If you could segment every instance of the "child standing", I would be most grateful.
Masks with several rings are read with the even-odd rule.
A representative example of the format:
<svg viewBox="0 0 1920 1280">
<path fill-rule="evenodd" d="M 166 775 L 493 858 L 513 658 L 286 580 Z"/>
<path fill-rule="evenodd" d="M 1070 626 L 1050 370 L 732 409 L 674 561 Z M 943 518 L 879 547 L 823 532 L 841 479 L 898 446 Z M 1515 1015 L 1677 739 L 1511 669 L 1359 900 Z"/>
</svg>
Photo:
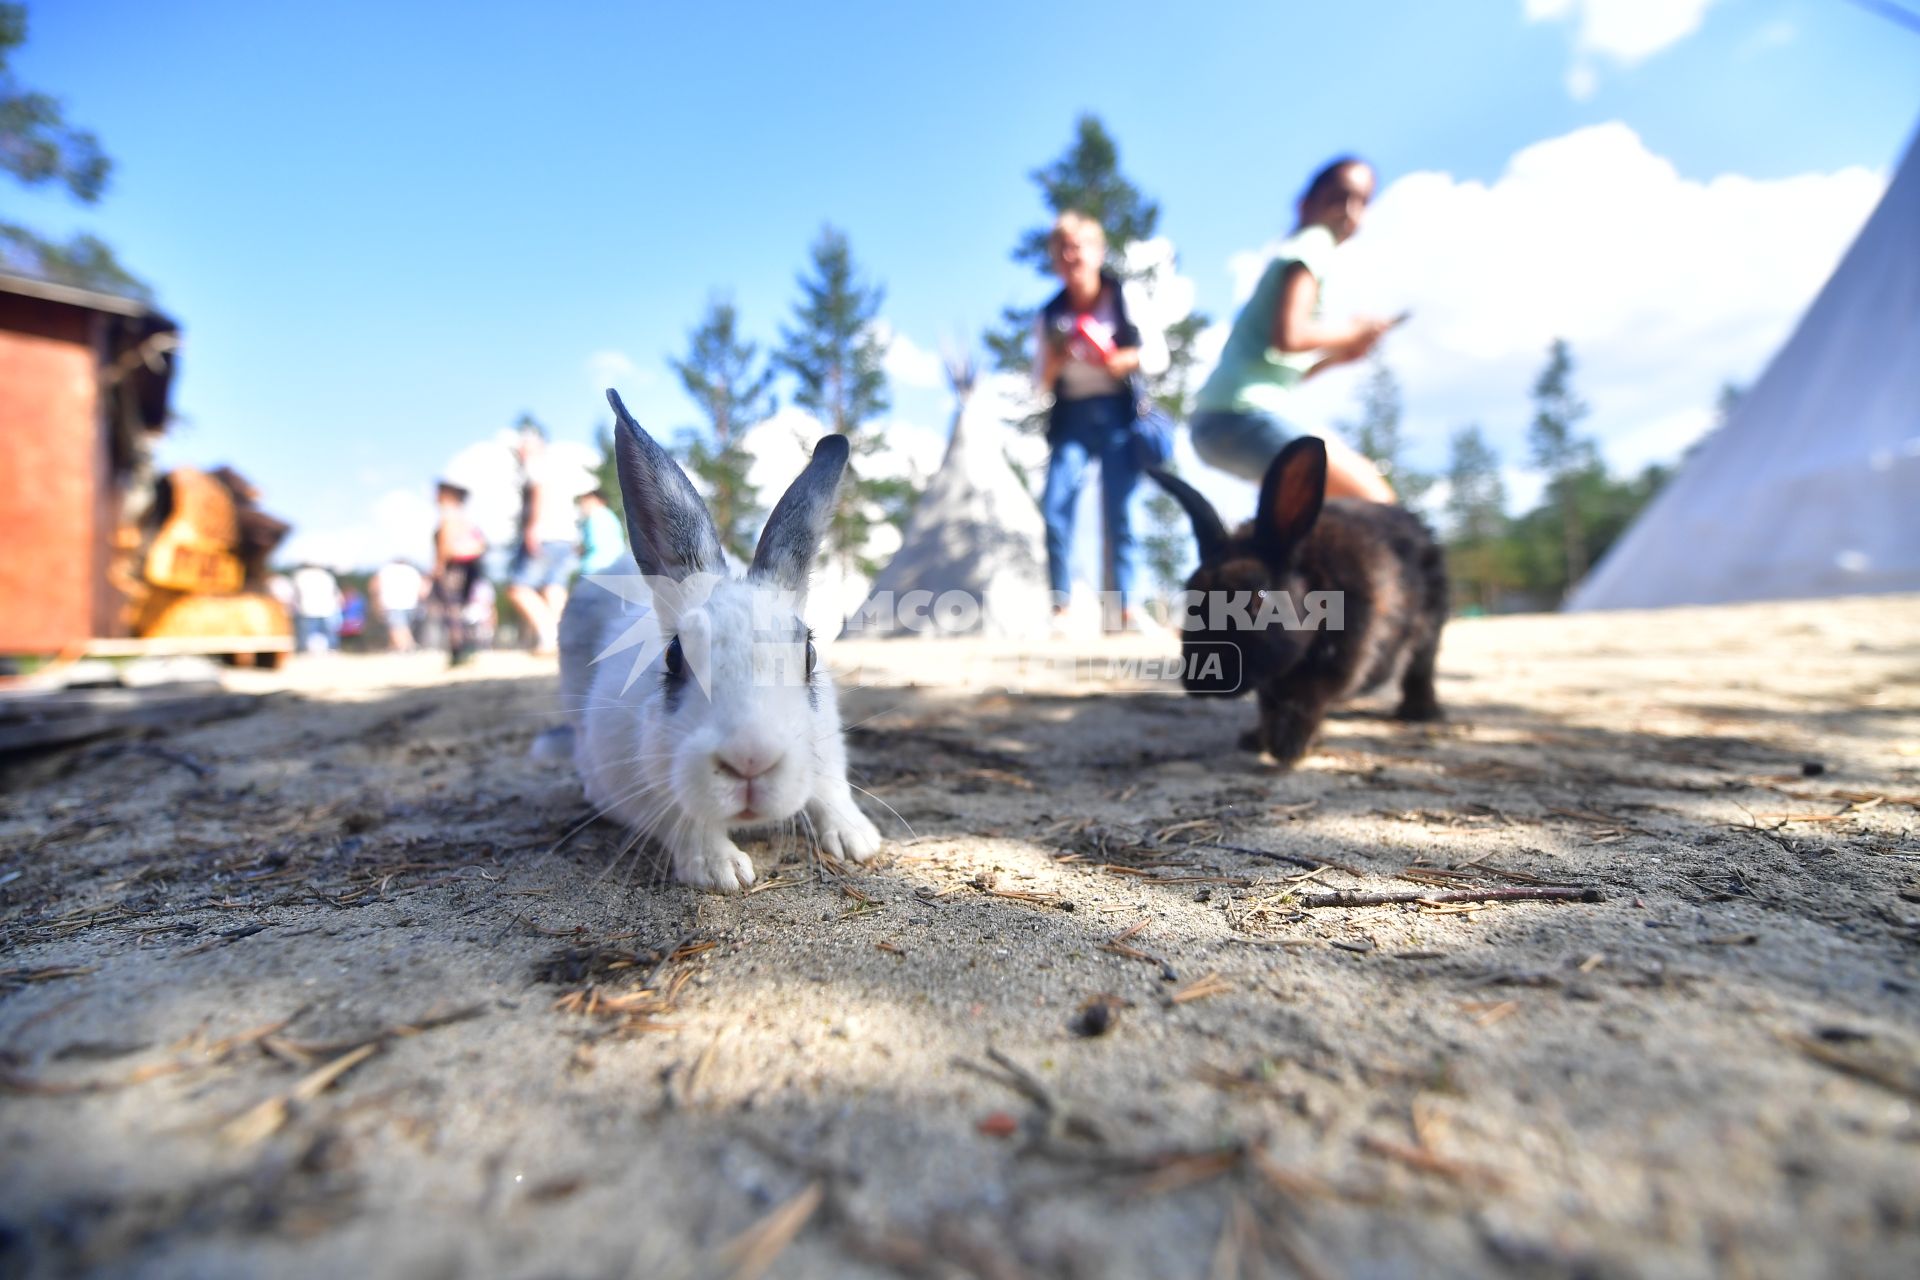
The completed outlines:
<svg viewBox="0 0 1920 1280">
<path fill-rule="evenodd" d="M 473 648 L 466 609 L 476 583 L 486 581 L 481 562 L 487 547 L 486 538 L 464 506 L 470 491 L 443 479 L 438 483 L 436 496 L 440 520 L 436 531 L 433 594 L 439 605 L 447 631 L 450 666 L 460 666 L 470 659 Z"/>
</svg>

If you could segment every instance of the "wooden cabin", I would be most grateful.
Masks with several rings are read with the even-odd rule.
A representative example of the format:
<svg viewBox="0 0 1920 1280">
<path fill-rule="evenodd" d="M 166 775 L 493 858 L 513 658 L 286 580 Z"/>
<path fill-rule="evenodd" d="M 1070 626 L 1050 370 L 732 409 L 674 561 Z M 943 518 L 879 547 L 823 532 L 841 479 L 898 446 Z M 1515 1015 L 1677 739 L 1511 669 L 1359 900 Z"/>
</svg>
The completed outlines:
<svg viewBox="0 0 1920 1280">
<path fill-rule="evenodd" d="M 180 333 L 174 321 L 144 302 L 0 273 L 0 653 L 57 654 L 130 633 L 124 595 L 113 583 L 115 549 L 153 492 L 152 444 L 168 421 L 168 399 Z"/>
</svg>

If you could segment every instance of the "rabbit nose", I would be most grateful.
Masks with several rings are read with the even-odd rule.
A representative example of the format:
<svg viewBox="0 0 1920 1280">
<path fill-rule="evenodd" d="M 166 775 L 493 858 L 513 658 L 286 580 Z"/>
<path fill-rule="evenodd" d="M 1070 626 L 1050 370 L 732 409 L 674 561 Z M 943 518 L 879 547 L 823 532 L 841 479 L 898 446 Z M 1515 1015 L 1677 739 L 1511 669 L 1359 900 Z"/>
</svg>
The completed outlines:
<svg viewBox="0 0 1920 1280">
<path fill-rule="evenodd" d="M 723 775 L 745 781 L 750 781 L 771 771 L 780 761 L 781 756 L 769 750 L 748 748 L 744 749 L 731 749 L 716 753 L 714 758 L 716 767 Z"/>
</svg>

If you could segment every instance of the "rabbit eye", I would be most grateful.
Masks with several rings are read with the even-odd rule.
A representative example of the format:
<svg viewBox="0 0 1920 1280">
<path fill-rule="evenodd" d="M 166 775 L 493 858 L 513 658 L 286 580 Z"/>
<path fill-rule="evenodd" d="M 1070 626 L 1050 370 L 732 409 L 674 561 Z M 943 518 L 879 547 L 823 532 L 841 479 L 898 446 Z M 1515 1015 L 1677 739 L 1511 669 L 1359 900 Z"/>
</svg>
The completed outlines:
<svg viewBox="0 0 1920 1280">
<path fill-rule="evenodd" d="M 669 643 L 665 652 L 665 665 L 668 673 L 675 677 L 684 677 L 685 669 L 684 653 L 679 636 L 675 636 Z"/>
<path fill-rule="evenodd" d="M 805 658 L 805 675 L 810 678 L 814 673 L 817 662 L 817 651 L 813 641 L 810 637 L 806 643 Z"/>
</svg>

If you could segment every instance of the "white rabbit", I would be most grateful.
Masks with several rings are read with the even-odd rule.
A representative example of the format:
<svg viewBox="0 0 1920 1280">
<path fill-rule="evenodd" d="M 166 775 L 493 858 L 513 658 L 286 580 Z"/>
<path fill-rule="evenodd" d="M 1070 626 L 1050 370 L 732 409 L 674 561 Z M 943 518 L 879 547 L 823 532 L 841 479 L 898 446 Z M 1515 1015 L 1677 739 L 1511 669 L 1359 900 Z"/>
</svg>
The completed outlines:
<svg viewBox="0 0 1920 1280">
<path fill-rule="evenodd" d="M 810 569 L 850 452 L 845 436 L 827 435 L 772 512 L 745 578 L 730 576 L 712 519 L 695 489 L 673 459 L 633 421 L 615 391 L 608 390 L 616 424 L 616 462 L 633 556 L 609 572 L 647 576 L 651 603 L 634 608 L 601 584 L 583 581 L 570 597 L 560 624 L 562 690 L 572 723 L 573 757 L 590 804 L 665 846 L 677 881 L 733 893 L 754 882 L 754 869 L 729 832 L 784 822 L 803 811 L 821 848 L 835 856 L 862 863 L 879 850 L 880 834 L 851 798 L 835 688 L 799 615 Z"/>
</svg>

